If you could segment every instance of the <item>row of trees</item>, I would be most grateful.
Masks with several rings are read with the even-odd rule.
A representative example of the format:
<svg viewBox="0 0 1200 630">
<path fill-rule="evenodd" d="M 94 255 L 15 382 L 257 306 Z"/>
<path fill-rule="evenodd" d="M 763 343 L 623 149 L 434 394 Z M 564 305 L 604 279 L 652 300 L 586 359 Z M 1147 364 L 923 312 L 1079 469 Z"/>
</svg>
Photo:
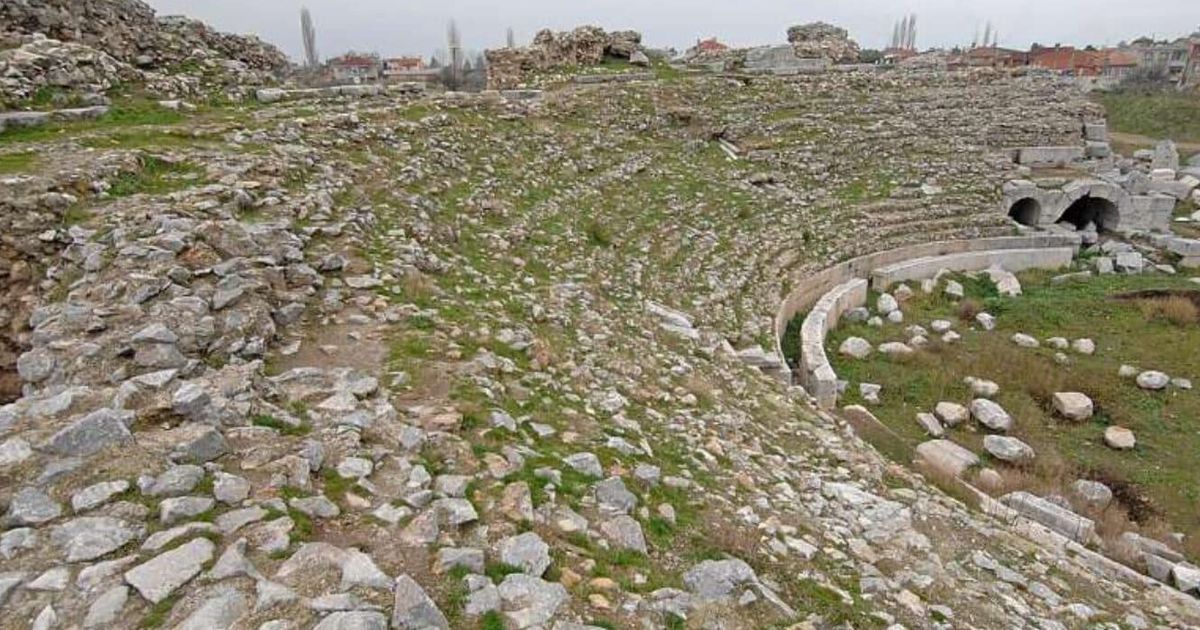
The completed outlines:
<svg viewBox="0 0 1200 630">
<path fill-rule="evenodd" d="M 893 32 L 890 44 L 890 49 L 899 50 L 916 50 L 916 24 L 917 18 L 916 14 L 911 14 L 906 18 L 902 18 L 894 24 Z"/>
<path fill-rule="evenodd" d="M 980 47 L 987 48 L 994 48 L 998 47 L 999 35 L 998 29 L 994 29 L 990 21 L 988 21 L 983 32 L 982 41 L 980 39 L 980 34 L 977 28 L 973 41 L 972 48 L 976 48 Z"/>
</svg>

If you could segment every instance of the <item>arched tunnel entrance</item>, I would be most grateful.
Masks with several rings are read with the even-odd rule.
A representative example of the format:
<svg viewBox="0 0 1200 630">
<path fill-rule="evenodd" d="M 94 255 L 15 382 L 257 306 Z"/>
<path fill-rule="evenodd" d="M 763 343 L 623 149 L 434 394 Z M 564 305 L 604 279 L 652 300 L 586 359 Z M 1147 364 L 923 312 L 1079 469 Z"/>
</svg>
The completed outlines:
<svg viewBox="0 0 1200 630">
<path fill-rule="evenodd" d="M 1018 200 L 1011 206 L 1008 215 L 1012 219 L 1023 225 L 1030 226 L 1034 226 L 1038 225 L 1042 208 L 1040 203 L 1035 199 L 1027 197 Z"/>
<path fill-rule="evenodd" d="M 1060 217 L 1059 222 L 1067 222 L 1075 226 L 1077 230 L 1086 229 L 1089 225 L 1094 224 L 1097 230 L 1103 232 L 1117 230 L 1120 218 L 1117 205 L 1105 198 L 1088 196 L 1084 196 L 1073 202 Z"/>
</svg>

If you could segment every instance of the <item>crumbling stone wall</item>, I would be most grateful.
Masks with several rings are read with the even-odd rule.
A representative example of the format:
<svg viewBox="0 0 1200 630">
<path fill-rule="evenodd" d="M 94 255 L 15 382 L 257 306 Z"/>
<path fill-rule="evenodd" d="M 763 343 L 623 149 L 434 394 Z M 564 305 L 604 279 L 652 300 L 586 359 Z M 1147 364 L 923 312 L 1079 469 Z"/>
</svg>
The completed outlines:
<svg viewBox="0 0 1200 630">
<path fill-rule="evenodd" d="M 545 28 L 537 34 L 530 46 L 521 48 L 508 48 L 486 51 L 488 66 L 488 88 L 493 89 L 510 89 L 520 86 L 531 72 L 543 72 L 575 66 L 598 66 L 606 57 L 629 59 L 641 46 L 641 34 L 635 31 L 618 31 L 607 33 L 597 26 L 582 26 L 568 32 L 554 32 Z"/>
<path fill-rule="evenodd" d="M 858 44 L 850 38 L 847 30 L 822 22 L 791 26 L 787 32 L 787 41 L 792 44 L 799 58 L 825 58 L 837 63 L 853 63 L 858 60 L 860 49 Z"/>
<path fill-rule="evenodd" d="M 184 62 L 201 51 L 245 64 L 249 70 L 272 72 L 284 69 L 288 64 L 287 58 L 278 48 L 255 37 L 221 33 L 196 20 L 178 17 L 156 18 L 154 10 L 139 0 L 7 0 L 0 4 L 0 30 L 10 42 L 21 37 L 39 33 L 64 42 L 77 42 L 104 52 L 121 61 L 144 68 L 161 69 Z"/>
<path fill-rule="evenodd" d="M 0 51 L 0 102 L 19 102 L 30 98 L 42 87 L 52 87 L 83 94 L 99 94 L 121 83 L 138 81 L 144 79 L 143 73 L 103 52 L 87 45 L 44 38 L 35 38 L 19 47 Z"/>
<path fill-rule="evenodd" d="M 71 207 L 92 193 L 93 182 L 112 177 L 121 172 L 135 172 L 142 167 L 130 154 L 108 154 L 84 161 L 60 160 L 59 168 L 49 175 L 0 177 L 0 405 L 21 395 L 20 380 L 17 374 L 17 357 L 28 349 L 30 316 L 42 297 L 53 294 L 57 287 L 65 287 L 72 280 L 63 270 L 64 258 L 79 258 L 88 256 L 87 249 L 76 242 L 87 240 L 84 232 L 66 225 L 65 217 Z"/>
</svg>

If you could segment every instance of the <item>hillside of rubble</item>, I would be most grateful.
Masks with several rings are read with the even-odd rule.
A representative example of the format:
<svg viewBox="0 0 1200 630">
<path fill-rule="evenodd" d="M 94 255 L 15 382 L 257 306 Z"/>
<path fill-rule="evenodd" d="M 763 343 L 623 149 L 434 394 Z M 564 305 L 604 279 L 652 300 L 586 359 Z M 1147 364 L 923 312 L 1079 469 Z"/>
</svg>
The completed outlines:
<svg viewBox="0 0 1200 630">
<path fill-rule="evenodd" d="M 86 120 L 54 119 L 0 131 L 0 545 L 0 628 L 760 628 L 973 628 L 1195 627 L 1200 611 L 1188 596 L 1014 531 L 869 447 L 843 422 L 813 409 L 803 392 L 768 378 L 751 363 L 770 363 L 775 310 L 791 283 L 838 260 L 908 243 L 1013 234 L 1015 227 L 997 208 L 1000 188 L 1016 168 L 1004 148 L 1073 142 L 1099 108 L 1052 80 L 980 72 L 948 74 L 838 72 L 794 77 L 666 73 L 641 81 L 571 85 L 533 94 L 316 94 L 267 104 L 229 99 L 163 104 L 107 90 L 113 109 Z M 0 23 L 30 23 L 49 37 L 75 37 L 70 13 L 2 13 L 58 4 L 29 1 L 0 7 Z M 169 45 L 147 53 L 135 44 L 103 52 L 124 68 L 171 77 Z M 86 32 L 61 45 L 92 47 Z"/>
<path fill-rule="evenodd" d="M 159 16 L 141 0 L 14 0 L 0 3 L 0 105 L 5 109 L 43 109 L 95 105 L 104 102 L 106 94 L 115 89 L 147 89 L 162 99 L 212 97 L 248 93 L 247 88 L 274 82 L 290 65 L 282 51 L 254 37 L 222 33 L 201 22 L 180 16 Z"/>
</svg>

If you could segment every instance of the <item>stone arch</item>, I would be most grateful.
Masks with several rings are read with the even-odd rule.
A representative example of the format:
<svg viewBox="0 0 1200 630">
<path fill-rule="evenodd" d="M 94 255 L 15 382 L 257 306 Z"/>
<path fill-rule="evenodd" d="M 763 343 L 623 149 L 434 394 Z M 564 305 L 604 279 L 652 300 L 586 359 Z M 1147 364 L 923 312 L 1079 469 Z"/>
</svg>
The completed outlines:
<svg viewBox="0 0 1200 630">
<path fill-rule="evenodd" d="M 1108 199 L 1098 196 L 1085 195 L 1071 202 L 1059 218 L 1059 222 L 1067 222 L 1081 230 L 1093 223 L 1100 232 L 1110 232 L 1116 230 L 1120 223 L 1120 212 L 1118 206 Z"/>
<path fill-rule="evenodd" d="M 1042 205 L 1038 200 L 1032 197 L 1021 197 L 1011 204 L 1008 211 L 1008 216 L 1022 225 L 1031 226 L 1035 226 L 1039 225 L 1042 211 Z"/>
<path fill-rule="evenodd" d="M 1067 222 L 1082 230 L 1090 223 L 1094 223 L 1099 231 L 1114 231 L 1118 229 L 1123 215 L 1131 211 L 1132 204 L 1129 194 L 1118 186 L 1107 182 L 1095 180 L 1076 180 L 1063 188 L 1064 196 L 1058 209 L 1056 222 Z"/>
</svg>

